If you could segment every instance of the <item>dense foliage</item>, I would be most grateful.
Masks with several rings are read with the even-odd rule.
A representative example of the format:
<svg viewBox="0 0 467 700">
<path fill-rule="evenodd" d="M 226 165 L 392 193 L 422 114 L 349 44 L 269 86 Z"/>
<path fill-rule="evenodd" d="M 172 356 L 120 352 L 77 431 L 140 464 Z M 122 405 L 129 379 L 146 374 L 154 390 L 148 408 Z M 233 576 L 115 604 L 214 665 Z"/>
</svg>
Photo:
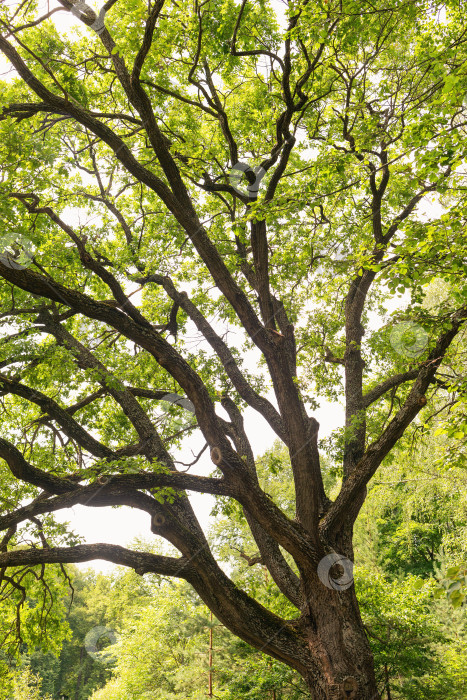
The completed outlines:
<svg viewBox="0 0 467 700">
<path fill-rule="evenodd" d="M 30 662 L 6 692 L 38 694 L 37 673 L 44 678 L 43 693 L 64 692 L 82 700 L 112 676 L 100 697 L 151 693 L 154 698 L 206 693 L 206 635 L 213 617 L 218 645 L 215 682 L 220 697 L 312 696 L 314 700 L 453 697 L 464 689 L 466 583 L 465 528 L 467 252 L 465 165 L 467 157 L 467 26 L 464 8 L 457 0 L 363 1 L 110 0 L 96 11 L 84 3 L 65 0 L 46 7 L 34 1 L 0 5 L 0 50 L 11 72 L 0 82 L 0 529 L 0 623 L 5 650 L 0 662 L 6 675 L 14 658 Z M 169 544 L 162 546 L 87 544 L 54 514 L 75 505 L 129 507 L 149 513 L 151 533 Z M 66 613 L 67 566 L 98 557 L 133 570 L 116 585 L 135 589 L 111 615 L 104 604 L 115 605 L 113 581 L 77 578 L 77 600 Z M 217 498 L 212 536 L 203 532 L 188 495 L 193 491 Z M 278 442 L 261 460 L 255 454 L 255 432 L 265 425 Z M 115 646 L 116 662 L 100 654 L 98 644 Z M 106 627 L 109 616 L 120 628 L 119 643 Z M 93 588 L 101 586 L 103 599 L 90 605 Z M 137 652 L 143 638 L 148 654 Z"/>
</svg>

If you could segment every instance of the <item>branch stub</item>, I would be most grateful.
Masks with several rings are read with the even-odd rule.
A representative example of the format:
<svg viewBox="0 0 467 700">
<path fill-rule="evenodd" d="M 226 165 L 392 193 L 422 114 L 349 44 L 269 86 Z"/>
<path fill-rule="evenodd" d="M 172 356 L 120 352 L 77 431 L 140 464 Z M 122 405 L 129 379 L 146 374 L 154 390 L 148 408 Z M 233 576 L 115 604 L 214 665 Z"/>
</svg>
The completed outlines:
<svg viewBox="0 0 467 700">
<path fill-rule="evenodd" d="M 211 450 L 210 454 L 212 462 L 216 465 L 216 466 L 220 464 L 222 460 L 222 455 L 221 450 L 217 447 L 213 447 Z"/>
</svg>

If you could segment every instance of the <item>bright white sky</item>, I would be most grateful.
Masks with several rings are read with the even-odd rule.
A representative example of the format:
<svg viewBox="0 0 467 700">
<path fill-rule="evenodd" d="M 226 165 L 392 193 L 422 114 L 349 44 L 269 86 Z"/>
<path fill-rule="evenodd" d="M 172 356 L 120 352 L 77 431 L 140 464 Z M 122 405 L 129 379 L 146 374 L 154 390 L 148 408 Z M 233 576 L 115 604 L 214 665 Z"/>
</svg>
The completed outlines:
<svg viewBox="0 0 467 700">
<path fill-rule="evenodd" d="M 88 543 L 103 542 L 127 545 L 137 536 L 149 540 L 152 536 L 150 529 L 150 519 L 148 514 L 124 507 L 118 508 L 102 508 L 77 506 L 60 513 L 59 518 L 63 521 L 69 521 L 75 531 L 83 536 Z M 271 446 L 276 437 L 262 417 L 258 416 L 251 408 L 245 412 L 245 425 L 256 456 L 260 455 Z M 343 422 L 343 412 L 342 405 L 323 403 L 320 409 L 314 413 L 321 425 L 320 438 L 326 437 Z M 209 524 L 209 514 L 213 504 L 213 497 L 195 494 L 190 499 L 202 525 L 206 528 Z M 205 443 L 198 431 L 176 458 L 186 463 L 193 461 L 192 454 L 199 452 Z M 60 31 L 69 32 L 72 27 L 82 24 L 68 12 L 59 12 L 54 17 L 56 24 Z M 198 464 L 191 468 L 190 473 L 207 475 L 214 469 L 207 451 Z M 109 571 L 115 567 L 111 564 L 100 560 L 80 565 L 85 568 L 91 566 L 100 571 Z M 252 352 L 246 362 L 247 369 L 254 370 L 257 366 L 257 356 Z M 0 58 L 0 72 L 3 78 L 12 70 L 4 60 Z M 280 0 L 272 2 L 282 16 L 285 4 Z M 98 8 L 102 3 L 96 3 L 91 0 L 88 5 Z M 49 5 L 50 9 L 59 4 L 52 0 Z M 400 300 L 394 300 L 393 308 L 400 304 Z M 43 7 L 39 13 L 43 15 Z"/>
</svg>

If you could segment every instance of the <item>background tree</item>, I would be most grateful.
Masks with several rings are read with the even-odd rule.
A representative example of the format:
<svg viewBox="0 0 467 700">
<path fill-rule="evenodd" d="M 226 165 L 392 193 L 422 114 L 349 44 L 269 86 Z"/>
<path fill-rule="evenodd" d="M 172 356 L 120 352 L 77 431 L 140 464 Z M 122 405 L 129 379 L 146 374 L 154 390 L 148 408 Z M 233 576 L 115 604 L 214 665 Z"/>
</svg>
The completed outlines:
<svg viewBox="0 0 467 700">
<path fill-rule="evenodd" d="M 40 700 L 41 698 L 45 698 L 45 700 L 50 700 L 50 696 L 46 697 L 41 694 L 40 689 L 40 679 L 32 673 L 30 669 L 26 666 L 20 672 L 14 682 L 13 694 L 13 700 Z"/>
<path fill-rule="evenodd" d="M 0 205 L 4 250 L 0 258 L 4 336 L 1 348 L 2 436 L 0 440 L 5 534 L 0 561 L 6 582 L 16 591 L 15 568 L 102 558 L 134 568 L 138 574 L 154 572 L 187 580 L 218 619 L 239 638 L 300 672 L 314 698 L 378 698 L 371 651 L 346 561 L 353 559 L 352 529 L 364 501 L 368 482 L 425 406 L 434 406 L 437 392 L 447 389 L 465 397 L 465 382 L 456 372 L 459 335 L 466 319 L 464 178 L 466 22 L 458 3 L 427 3 L 287 2 L 279 18 L 270 2 L 202 2 L 106 3 L 98 15 L 89 7 L 64 0 L 40 15 L 31 4 L 1 8 L 0 49 L 18 76 L 3 84 Z M 284 618 L 236 585 L 217 564 L 185 491 L 218 494 L 241 506 L 264 566 L 295 612 Z M 83 545 L 58 531 L 50 513 L 77 503 L 91 506 L 124 505 L 149 512 L 152 532 L 169 540 L 181 556 L 165 556 L 103 544 Z M 295 513 L 289 514 L 260 487 L 243 414 L 247 405 L 259 413 L 288 449 L 294 484 Z M 342 486 L 331 500 L 325 489 L 318 448 L 320 424 L 310 413 L 325 398 L 345 402 L 345 425 L 327 444 L 331 458 L 341 460 Z M 202 433 L 216 470 L 210 477 L 179 472 L 171 448 L 195 429 Z M 190 409 L 188 424 L 160 420 L 159 401 L 176 392 Z M 449 298 L 431 309 L 422 305 L 427 284 L 440 276 L 450 288 Z M 53 23 L 63 9 L 80 18 L 81 33 L 70 36 Z M 390 319 L 386 302 L 391 295 L 403 295 L 401 308 Z M 19 547 L 24 526 L 37 538 L 32 547 Z M 428 195 L 439 208 L 422 212 Z M 193 331 L 205 342 L 193 346 Z"/>
<path fill-rule="evenodd" d="M 56 699 L 63 693 L 73 700 L 85 700 L 90 697 L 95 689 L 105 684 L 110 677 L 110 659 L 104 659 L 105 663 L 101 662 L 88 652 L 95 647 L 99 651 L 115 640 L 112 631 L 116 628 L 121 615 L 117 614 L 110 597 L 113 582 L 110 577 L 97 576 L 92 572 L 81 572 L 73 567 L 73 590 L 69 597 L 69 608 L 66 621 L 70 629 L 70 636 L 64 643 L 59 655 L 53 656 L 49 653 L 46 658 L 39 652 L 31 656 L 31 668 L 43 677 L 43 689 L 47 690 Z M 126 600 L 126 610 L 131 609 L 131 605 L 142 601 L 141 586 L 133 585 L 131 600 Z M 103 631 L 110 630 L 111 639 Z M 94 630 L 98 633 L 93 636 Z"/>
</svg>

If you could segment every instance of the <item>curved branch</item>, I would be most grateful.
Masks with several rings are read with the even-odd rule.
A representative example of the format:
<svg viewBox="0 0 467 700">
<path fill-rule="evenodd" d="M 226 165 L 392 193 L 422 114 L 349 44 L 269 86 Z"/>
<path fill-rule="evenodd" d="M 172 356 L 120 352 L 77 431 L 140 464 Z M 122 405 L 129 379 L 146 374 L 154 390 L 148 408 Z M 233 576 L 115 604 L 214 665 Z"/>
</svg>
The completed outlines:
<svg viewBox="0 0 467 700">
<path fill-rule="evenodd" d="M 180 210 L 177 201 L 168 186 L 158 177 L 139 163 L 134 157 L 125 142 L 112 130 L 93 116 L 90 112 L 77 104 L 52 93 L 32 72 L 15 49 L 4 37 L 0 36 L 0 49 L 9 60 L 25 83 L 41 98 L 48 107 L 62 114 L 68 115 L 91 131 L 114 151 L 115 155 L 127 169 L 131 173 L 158 195 L 178 220 L 180 216 Z"/>
<path fill-rule="evenodd" d="M 18 479 L 22 480 L 39 487 L 50 493 L 61 494 L 78 489 L 77 484 L 68 479 L 55 476 L 29 464 L 18 449 L 5 439 L 0 437 L 0 458 L 4 459 L 13 475 Z"/>
<path fill-rule="evenodd" d="M 217 495 L 228 496 L 232 495 L 232 489 L 221 479 L 198 476 L 181 473 L 159 474 L 143 473 L 139 474 L 122 474 L 103 476 L 98 478 L 97 482 L 85 486 L 81 486 L 73 482 L 74 490 L 65 492 L 51 498 L 46 498 L 42 495 L 30 503 L 10 513 L 0 516 L 0 530 L 6 529 L 36 515 L 53 512 L 79 504 L 94 507 L 125 505 L 149 511 L 147 503 L 142 507 L 138 489 L 150 489 L 162 487 L 170 487 L 182 491 L 186 490 Z"/>
<path fill-rule="evenodd" d="M 176 558 L 157 555 L 144 552 L 132 551 L 117 545 L 98 543 L 92 544 L 78 545 L 70 548 L 52 547 L 44 549 L 23 549 L 0 553 L 0 567 L 15 567 L 21 565 L 34 565 L 48 563 L 61 563 L 66 564 L 83 562 L 98 559 L 109 561 L 115 564 L 134 568 L 136 572 L 142 575 L 146 573 L 154 573 L 182 578 L 189 578 L 192 568 L 188 560 L 184 557 Z"/>
<path fill-rule="evenodd" d="M 243 0 L 242 4 L 239 11 L 231 42 L 231 54 L 235 56 L 258 56 L 263 55 L 268 56 L 279 63 L 282 69 L 284 69 L 284 64 L 281 58 L 276 54 L 267 50 L 259 50 L 237 51 L 236 46 L 237 35 L 241 22 L 243 14 L 247 1 L 248 0 Z"/>
<path fill-rule="evenodd" d="M 9 116 L 14 118 L 18 121 L 31 117 L 41 112 L 60 115 L 69 117 L 68 111 L 62 108 L 51 106 L 45 102 L 37 103 L 10 103 L 2 108 L 0 115 L 0 121 Z M 142 124 L 141 120 L 127 114 L 122 113 L 102 112 L 91 112 L 90 113 L 94 118 L 117 119 L 128 122 L 141 128 Z"/>
<path fill-rule="evenodd" d="M 392 388 L 400 385 L 401 384 L 416 378 L 421 370 L 417 367 L 406 372 L 397 374 L 387 379 L 377 386 L 370 390 L 365 394 L 363 396 L 363 404 L 364 408 L 367 408 Z"/>
<path fill-rule="evenodd" d="M 23 203 L 29 213 L 40 214 L 45 214 L 66 233 L 75 244 L 79 254 L 83 266 L 98 275 L 109 288 L 113 294 L 118 306 L 126 313 L 137 323 L 151 327 L 151 325 L 143 316 L 126 295 L 116 278 L 101 264 L 94 259 L 85 248 L 85 246 L 81 238 L 74 232 L 72 228 L 61 219 L 51 207 L 47 206 L 43 207 L 38 207 L 40 199 L 35 193 L 28 193 L 12 192 L 9 196 L 17 199 Z"/>
<path fill-rule="evenodd" d="M 74 440 L 82 447 L 87 450 L 92 454 L 100 458 L 108 458 L 113 459 L 117 458 L 116 453 L 108 447 L 97 440 L 80 426 L 71 416 L 69 411 L 63 408 L 53 400 L 38 390 L 29 387 L 0 374 L 0 395 L 8 393 L 20 396 L 37 405 L 60 425 L 66 435 Z"/>
<path fill-rule="evenodd" d="M 46 331 L 54 336 L 58 342 L 72 352 L 81 367 L 89 369 L 97 370 L 97 380 L 108 392 L 121 407 L 123 411 L 134 427 L 141 440 L 141 452 L 151 459 L 157 459 L 170 468 L 173 468 L 173 461 L 165 448 L 157 431 L 148 416 L 132 393 L 128 391 L 124 385 L 81 343 L 76 339 L 60 324 L 54 321 L 52 317 L 43 312 L 41 317 Z"/>
</svg>

